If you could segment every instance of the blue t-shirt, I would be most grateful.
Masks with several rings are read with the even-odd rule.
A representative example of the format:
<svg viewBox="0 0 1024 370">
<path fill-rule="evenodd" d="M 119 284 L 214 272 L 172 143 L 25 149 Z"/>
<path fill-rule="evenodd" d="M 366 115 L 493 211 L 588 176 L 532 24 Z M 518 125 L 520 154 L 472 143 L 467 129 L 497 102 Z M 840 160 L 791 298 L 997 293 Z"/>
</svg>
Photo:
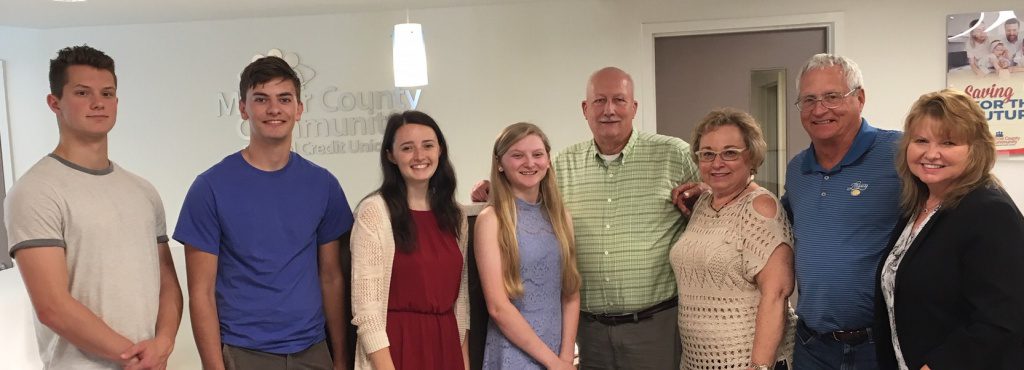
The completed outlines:
<svg viewBox="0 0 1024 370">
<path fill-rule="evenodd" d="M 895 152 L 901 135 L 900 131 L 880 130 L 862 120 L 859 131 L 851 147 L 839 164 L 828 170 L 823 169 L 816 160 L 813 145 L 793 158 L 787 169 L 786 192 L 782 202 L 790 218 L 794 235 L 795 270 L 799 294 L 796 313 L 809 327 L 818 332 L 859 329 L 872 326 L 873 320 L 876 268 L 886 254 L 890 237 L 900 217 L 899 197 L 901 183 L 895 169 Z"/>
<path fill-rule="evenodd" d="M 312 163 L 293 152 L 284 168 L 272 172 L 262 171 L 250 165 L 239 152 L 229 156 L 197 177 L 185 198 L 173 237 L 178 241 L 219 257 L 215 289 L 222 343 L 270 353 L 287 354 L 301 351 L 325 339 L 321 286 L 318 274 L 318 247 L 338 238 L 352 227 L 353 217 L 344 193 L 337 179 L 325 169 Z"/>
</svg>

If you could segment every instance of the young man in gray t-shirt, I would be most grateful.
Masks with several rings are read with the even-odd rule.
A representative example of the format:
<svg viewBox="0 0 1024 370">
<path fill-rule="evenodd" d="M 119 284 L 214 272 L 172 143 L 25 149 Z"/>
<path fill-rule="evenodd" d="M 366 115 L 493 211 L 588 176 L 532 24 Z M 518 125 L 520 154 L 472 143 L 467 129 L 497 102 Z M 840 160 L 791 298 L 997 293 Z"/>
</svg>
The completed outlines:
<svg viewBox="0 0 1024 370">
<path fill-rule="evenodd" d="M 40 354 L 46 369 L 164 369 L 175 340 L 181 317 L 182 296 L 167 243 L 164 211 L 158 193 L 148 182 L 113 163 L 107 158 L 107 133 L 113 128 L 117 111 L 116 79 L 113 60 L 102 52 L 86 45 L 61 49 L 49 67 L 51 92 L 46 101 L 58 120 L 59 143 L 50 155 L 41 159 L 15 183 L 5 202 L 5 220 L 9 238 L 9 252 L 18 265 L 36 313 L 36 331 Z"/>
</svg>

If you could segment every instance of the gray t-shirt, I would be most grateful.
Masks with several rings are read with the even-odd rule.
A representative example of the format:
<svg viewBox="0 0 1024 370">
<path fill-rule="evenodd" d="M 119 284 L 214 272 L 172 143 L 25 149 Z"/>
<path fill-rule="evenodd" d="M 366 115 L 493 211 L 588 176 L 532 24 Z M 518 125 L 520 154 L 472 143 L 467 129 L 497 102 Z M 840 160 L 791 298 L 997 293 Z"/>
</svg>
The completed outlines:
<svg viewBox="0 0 1024 370">
<path fill-rule="evenodd" d="M 116 332 L 135 342 L 154 337 L 159 303 L 160 270 L 157 244 L 167 241 L 164 210 L 158 194 L 150 183 L 112 163 L 108 169 L 96 171 L 81 167 L 51 154 L 38 162 L 15 183 L 5 201 L 5 222 L 9 237 L 9 249 L 11 256 L 16 258 L 19 251 L 37 247 L 60 247 L 65 249 L 70 294 L 100 318 Z M 40 354 L 46 369 L 120 369 L 116 364 L 83 352 L 39 322 L 38 317 L 35 324 Z"/>
</svg>

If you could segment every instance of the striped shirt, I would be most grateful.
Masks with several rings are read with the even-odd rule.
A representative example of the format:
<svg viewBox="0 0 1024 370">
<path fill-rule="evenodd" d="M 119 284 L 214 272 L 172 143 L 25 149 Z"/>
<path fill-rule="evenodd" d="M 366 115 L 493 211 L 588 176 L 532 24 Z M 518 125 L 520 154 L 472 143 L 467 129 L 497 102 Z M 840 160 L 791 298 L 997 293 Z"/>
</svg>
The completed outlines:
<svg viewBox="0 0 1024 370">
<path fill-rule="evenodd" d="M 839 164 L 826 171 L 816 161 L 813 145 L 796 156 L 788 166 L 783 204 L 789 214 L 794 234 L 795 269 L 799 295 L 796 313 L 810 329 L 819 332 L 868 328 L 873 322 L 876 271 L 880 261 L 886 255 L 890 237 L 900 217 L 899 197 L 901 184 L 894 166 L 895 153 L 901 132 L 876 129 L 863 120 L 851 147 Z"/>
<path fill-rule="evenodd" d="M 620 157 L 606 164 L 592 139 L 570 146 L 557 156 L 555 165 L 560 187 L 574 223 L 578 266 L 583 281 L 581 289 L 581 310 L 593 313 L 628 313 L 638 311 L 673 297 L 676 293 L 676 285 L 668 259 L 668 252 L 687 223 L 670 199 L 671 190 L 680 183 L 700 181 L 687 143 L 678 138 L 642 132 L 634 130 Z"/>
</svg>

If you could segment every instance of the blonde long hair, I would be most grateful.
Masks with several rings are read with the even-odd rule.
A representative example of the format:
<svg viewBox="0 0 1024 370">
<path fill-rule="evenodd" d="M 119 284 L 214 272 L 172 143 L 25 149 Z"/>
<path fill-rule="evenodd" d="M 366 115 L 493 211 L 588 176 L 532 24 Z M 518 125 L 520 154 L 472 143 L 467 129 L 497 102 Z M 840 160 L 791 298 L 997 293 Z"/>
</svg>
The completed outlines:
<svg viewBox="0 0 1024 370">
<path fill-rule="evenodd" d="M 501 157 L 516 143 L 528 136 L 535 135 L 542 140 L 546 152 L 550 155 L 550 145 L 546 136 L 540 128 L 531 123 L 521 122 L 506 127 L 499 135 L 494 145 L 490 178 L 491 186 L 491 195 L 489 203 L 494 210 L 498 220 L 498 242 L 501 259 L 503 281 L 507 294 L 513 298 L 522 297 L 524 290 L 520 269 L 519 245 L 516 234 L 517 219 L 515 197 L 512 192 L 509 180 L 499 170 Z M 576 256 L 574 239 L 556 181 L 555 167 L 550 167 L 540 184 L 541 207 L 547 216 L 560 247 L 562 274 L 562 295 L 566 296 L 576 293 L 580 286 L 580 279 L 576 264 Z"/>
<path fill-rule="evenodd" d="M 965 195 L 980 186 L 992 184 L 1001 188 L 1001 184 L 991 173 L 996 160 L 996 149 L 994 137 L 989 128 L 985 113 L 974 99 L 960 91 L 951 89 L 943 90 L 922 95 L 911 108 L 906 118 L 904 126 L 904 134 L 899 144 L 896 162 L 897 172 L 902 182 L 901 197 L 901 206 L 905 215 L 909 217 L 923 207 L 929 195 L 927 186 L 912 173 L 907 162 L 907 149 L 913 139 L 912 135 L 923 117 L 930 117 L 942 123 L 938 126 L 932 128 L 937 134 L 968 143 L 969 151 L 967 162 L 963 174 L 958 177 L 949 188 L 943 201 L 943 207 L 949 209 L 954 208 Z"/>
</svg>

